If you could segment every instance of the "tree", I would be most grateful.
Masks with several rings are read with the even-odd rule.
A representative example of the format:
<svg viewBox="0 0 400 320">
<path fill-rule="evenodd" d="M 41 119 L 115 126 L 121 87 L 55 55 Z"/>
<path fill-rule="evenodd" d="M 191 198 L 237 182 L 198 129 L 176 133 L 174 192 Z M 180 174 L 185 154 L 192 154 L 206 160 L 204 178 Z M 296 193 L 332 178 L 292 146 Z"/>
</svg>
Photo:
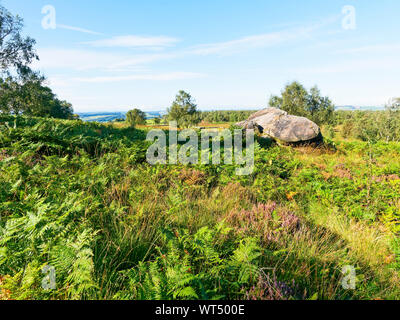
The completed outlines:
<svg viewBox="0 0 400 320">
<path fill-rule="evenodd" d="M 23 20 L 18 16 L 14 16 L 4 7 L 0 6 L 0 112 L 8 114 L 24 114 L 32 116 L 68 119 L 73 118 L 73 114 L 72 105 L 65 101 L 59 100 L 49 87 L 44 85 L 45 79 L 40 73 L 32 71 L 29 66 L 33 61 L 39 59 L 34 49 L 35 41 L 29 37 L 23 37 L 21 33 L 23 26 Z"/>
<path fill-rule="evenodd" d="M 146 123 L 146 114 L 142 111 L 138 109 L 135 109 L 128 111 L 126 115 L 126 121 L 132 126 L 133 126 Z"/>
<path fill-rule="evenodd" d="M 10 69 L 14 69 L 21 75 L 28 73 L 30 69 L 29 69 L 28 65 L 35 60 L 39 60 L 34 48 L 35 40 L 29 37 L 24 37 L 20 34 L 23 27 L 23 20 L 18 15 L 14 16 L 6 9 L 2 6 L 0 6 L 0 66 L 3 73 L 9 73 Z"/>
<path fill-rule="evenodd" d="M 154 119 L 154 124 L 159 125 L 161 122 L 161 117 L 159 116 L 155 118 Z"/>
<path fill-rule="evenodd" d="M 333 118 L 334 107 L 331 101 L 328 97 L 322 97 L 319 89 L 315 86 L 308 92 L 304 87 L 304 86 L 297 82 L 293 82 L 287 85 L 283 91 L 281 96 L 271 96 L 269 103 L 270 107 L 275 107 L 283 110 L 289 113 L 289 114 L 306 117 L 319 124 L 330 123 Z"/>
<path fill-rule="evenodd" d="M 39 76 L 36 74 L 31 74 L 29 78 L 25 78 L 24 81 L 17 81 L 11 77 L 3 79 L 0 78 L 0 112 L 8 114 L 23 114 L 31 116 L 44 117 L 48 117 L 64 119 L 73 119 L 73 112 L 72 105 L 68 102 L 59 100 L 49 87 L 48 87 L 43 84 L 45 80 L 44 77 Z"/>
<path fill-rule="evenodd" d="M 177 121 L 178 127 L 188 127 L 192 125 L 196 124 L 200 122 L 197 109 L 197 105 L 195 104 L 193 99 L 190 94 L 182 90 L 176 95 L 176 97 L 170 108 L 167 109 L 167 116 L 168 120 L 173 121 Z"/>
</svg>

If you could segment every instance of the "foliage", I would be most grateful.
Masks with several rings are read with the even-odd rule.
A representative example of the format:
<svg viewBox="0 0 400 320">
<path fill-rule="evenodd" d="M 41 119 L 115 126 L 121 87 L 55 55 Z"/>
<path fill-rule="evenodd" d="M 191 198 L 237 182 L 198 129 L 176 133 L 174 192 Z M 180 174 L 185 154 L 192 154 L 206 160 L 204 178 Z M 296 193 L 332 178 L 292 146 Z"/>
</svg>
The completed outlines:
<svg viewBox="0 0 400 320">
<path fill-rule="evenodd" d="M 380 140 L 388 142 L 391 141 L 400 141 L 400 106 L 398 99 L 392 99 L 394 100 L 388 103 L 384 111 L 337 111 L 335 114 L 335 121 L 340 130 L 341 134 L 343 138 L 353 138 L 365 141 L 376 141 Z"/>
<path fill-rule="evenodd" d="M 154 123 L 154 124 L 159 125 L 161 122 L 161 118 L 159 117 L 157 117 L 153 119 Z"/>
<path fill-rule="evenodd" d="M 65 101 L 59 100 L 49 87 L 43 85 L 44 78 L 33 74 L 25 78 L 23 82 L 17 81 L 10 77 L 4 79 L 0 79 L 0 112 L 7 114 L 23 114 L 32 116 L 57 118 L 64 119 L 71 119 L 73 116 L 73 112 L 72 105 Z"/>
<path fill-rule="evenodd" d="M 224 123 L 226 122 L 231 123 L 235 123 L 243 121 L 249 118 L 251 114 L 255 113 L 257 111 L 238 111 L 233 110 L 231 111 L 204 111 L 200 112 L 199 117 L 201 121 L 203 121 L 211 123 Z"/>
<path fill-rule="evenodd" d="M 222 245 L 221 236 L 230 231 L 220 225 L 211 231 L 208 227 L 203 227 L 193 235 L 189 234 L 187 230 L 183 231 L 183 236 L 177 232 L 173 233 L 168 231 L 164 234 L 166 244 L 165 249 L 157 248 L 156 260 L 145 263 L 141 263 L 138 268 L 131 269 L 123 272 L 127 280 L 129 290 L 119 294 L 117 298 L 142 299 L 203 299 L 240 298 L 243 294 L 243 286 L 249 286 L 258 279 L 259 272 L 258 265 L 262 251 L 255 238 L 247 238 L 239 242 L 236 249 Z"/>
<path fill-rule="evenodd" d="M 23 23 L 22 19 L 18 16 L 14 16 L 9 12 L 4 7 L 0 6 L 0 65 L 1 69 L 0 73 L 0 112 L 4 114 L 13 114 L 17 115 L 22 114 L 33 116 L 48 117 L 66 119 L 71 119 L 73 115 L 72 105 L 65 101 L 59 100 L 49 87 L 44 85 L 45 78 L 37 72 L 32 71 L 29 66 L 33 61 L 39 59 L 34 49 L 35 41 L 28 37 L 24 38 L 21 34 Z"/>
<path fill-rule="evenodd" d="M 285 148 L 259 140 L 256 144 L 254 172 L 248 176 L 235 176 L 235 165 L 148 165 L 144 159 L 149 145 L 145 140 L 146 132 L 132 128 L 118 128 L 111 124 L 87 123 L 77 120 L 58 120 L 28 117 L 0 116 L 0 297 L 4 299 L 365 299 L 394 299 L 400 297 L 398 252 L 400 167 L 396 160 L 400 155 L 400 143 L 380 141 L 369 142 L 334 139 L 336 150 L 309 147 Z M 342 268 L 347 265 L 355 266 L 357 274 L 357 290 L 342 289 Z M 44 266 L 53 266 L 56 273 L 56 290 L 47 290 L 42 287 Z"/>
<path fill-rule="evenodd" d="M 170 108 L 167 109 L 167 116 L 168 120 L 173 121 L 177 121 L 178 127 L 188 127 L 199 122 L 197 107 L 193 100 L 192 96 L 188 93 L 182 90 L 176 95 L 176 97 Z"/>
<path fill-rule="evenodd" d="M 146 122 L 146 114 L 142 111 L 138 109 L 134 109 L 129 111 L 128 111 L 126 115 L 126 120 L 129 124 L 129 125 L 133 126 L 143 124 L 147 123 Z"/>
<path fill-rule="evenodd" d="M 30 63 L 38 58 L 34 50 L 35 40 L 29 37 L 24 38 L 21 34 L 21 31 L 23 27 L 23 20 L 18 16 L 13 16 L 7 9 L 0 5 L 0 65 L 2 72 L 9 70 L 11 68 L 13 68 L 22 75 L 28 71 L 28 66 Z"/>
<path fill-rule="evenodd" d="M 314 86 L 309 92 L 299 83 L 295 81 L 287 85 L 282 92 L 280 96 L 271 96 L 269 103 L 270 107 L 273 107 L 281 109 L 292 115 L 302 116 L 310 119 L 320 125 L 331 122 L 334 110 L 334 106 L 328 97 L 322 97 L 318 88 Z"/>
</svg>

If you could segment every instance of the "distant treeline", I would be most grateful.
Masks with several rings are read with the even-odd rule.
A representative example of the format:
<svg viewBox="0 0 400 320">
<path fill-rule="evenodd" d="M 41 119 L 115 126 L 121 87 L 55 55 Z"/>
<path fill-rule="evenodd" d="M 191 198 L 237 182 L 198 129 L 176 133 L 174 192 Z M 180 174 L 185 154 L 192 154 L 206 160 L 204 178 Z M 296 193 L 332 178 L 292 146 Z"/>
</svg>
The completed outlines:
<svg viewBox="0 0 400 320">
<path fill-rule="evenodd" d="M 360 139 L 364 141 L 400 141 L 400 99 L 396 99 L 388 105 L 384 111 L 339 111 L 335 112 L 334 120 L 334 124 L 339 130 L 342 137 Z"/>
<path fill-rule="evenodd" d="M 199 117 L 201 121 L 210 122 L 210 123 L 229 122 L 238 122 L 246 120 L 252 114 L 256 112 L 256 110 L 251 110 L 253 111 L 204 111 L 199 113 Z"/>
</svg>

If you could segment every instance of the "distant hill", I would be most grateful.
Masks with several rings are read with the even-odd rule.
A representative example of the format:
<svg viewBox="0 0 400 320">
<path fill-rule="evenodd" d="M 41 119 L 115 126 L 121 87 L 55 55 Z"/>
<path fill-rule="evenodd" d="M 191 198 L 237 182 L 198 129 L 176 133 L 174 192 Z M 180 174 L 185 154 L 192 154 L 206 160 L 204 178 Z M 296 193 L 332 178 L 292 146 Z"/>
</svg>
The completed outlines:
<svg viewBox="0 0 400 320">
<path fill-rule="evenodd" d="M 113 121 L 117 119 L 126 119 L 126 112 L 80 112 L 82 113 L 77 113 L 82 120 L 88 122 L 108 122 Z M 337 106 L 335 110 L 342 110 L 353 111 L 357 110 L 366 111 L 374 111 L 383 110 L 385 107 L 377 106 L 362 106 L 364 107 L 357 106 L 348 105 L 344 106 Z M 146 119 L 153 119 L 157 117 L 162 117 L 167 113 L 164 111 L 150 111 L 146 113 Z"/>
<path fill-rule="evenodd" d="M 363 107 L 357 106 L 347 105 L 345 106 L 338 106 L 337 105 L 336 110 L 353 111 L 359 110 L 362 111 L 377 111 L 382 110 L 385 108 L 381 106 L 361 106 Z"/>
<path fill-rule="evenodd" d="M 126 117 L 126 112 L 97 112 L 99 113 L 93 112 L 84 112 L 82 113 L 77 113 L 82 120 L 88 122 L 108 122 L 113 121 L 117 119 L 125 119 Z M 146 117 L 147 119 L 151 119 L 162 116 L 166 113 L 162 111 L 152 111 L 150 112 L 146 112 Z"/>
</svg>

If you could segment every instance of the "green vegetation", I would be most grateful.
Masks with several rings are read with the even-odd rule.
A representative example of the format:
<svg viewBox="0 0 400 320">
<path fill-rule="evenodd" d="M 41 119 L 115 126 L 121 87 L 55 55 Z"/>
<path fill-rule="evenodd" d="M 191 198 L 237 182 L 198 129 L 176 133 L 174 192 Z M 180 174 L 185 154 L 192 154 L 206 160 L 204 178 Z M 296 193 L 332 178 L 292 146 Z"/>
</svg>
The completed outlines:
<svg viewBox="0 0 400 320">
<path fill-rule="evenodd" d="M 45 79 L 43 77 L 33 74 L 21 81 L 17 81 L 10 77 L 4 79 L 0 79 L 0 111 L 4 114 L 21 114 L 33 116 L 58 118 L 63 119 L 73 119 L 73 112 L 72 105 L 65 101 L 59 100 L 49 87 L 47 87 L 42 84 Z"/>
<path fill-rule="evenodd" d="M 126 115 L 126 119 L 127 123 L 131 126 L 140 125 L 142 125 L 146 123 L 146 114 L 142 111 L 138 109 L 135 109 L 128 111 Z"/>
<path fill-rule="evenodd" d="M 393 160 L 400 157 L 400 142 L 332 140 L 318 149 L 308 147 L 288 148 L 279 146 L 260 138 L 256 147 L 254 173 L 249 176 L 235 176 L 235 165 L 201 166 L 161 165 L 152 167 L 145 162 L 145 154 L 149 144 L 145 140 L 146 132 L 129 127 L 119 129 L 110 124 L 84 123 L 80 121 L 58 120 L 0 115 L 0 299 L 391 299 L 400 297 L 399 267 L 400 243 L 398 239 L 400 207 L 400 164 Z M 341 284 L 343 277 L 342 268 L 347 265 L 355 266 L 357 275 L 356 290 L 344 290 Z M 54 267 L 56 272 L 56 290 L 42 289 L 42 268 L 47 265 Z"/>
<path fill-rule="evenodd" d="M 17 115 L 22 114 L 33 116 L 58 118 L 65 119 L 73 119 L 73 113 L 72 105 L 65 101 L 59 100 L 49 87 L 44 85 L 45 78 L 37 72 L 32 71 L 29 66 L 34 61 L 39 59 L 34 49 L 35 41 L 29 37 L 25 37 L 21 34 L 23 26 L 23 22 L 21 18 L 13 15 L 0 5 L 0 108 L 0 113 Z"/>
<path fill-rule="evenodd" d="M 161 118 L 159 117 L 157 117 L 153 119 L 154 124 L 159 125 L 161 122 Z"/>
<path fill-rule="evenodd" d="M 170 121 L 176 121 L 179 128 L 188 127 L 195 124 L 200 123 L 198 115 L 197 106 L 194 102 L 192 96 L 188 93 L 182 90 L 176 95 L 176 97 L 170 108 L 167 109 L 167 114 L 166 119 Z"/>
<path fill-rule="evenodd" d="M 283 110 L 289 113 L 289 114 L 306 117 L 313 121 L 319 125 L 329 123 L 331 122 L 334 110 L 334 106 L 328 97 L 321 97 L 319 89 L 315 86 L 308 92 L 304 87 L 304 86 L 297 82 L 292 82 L 286 86 L 282 93 L 281 97 L 277 96 L 273 96 L 270 98 L 269 105 Z"/>
<path fill-rule="evenodd" d="M 85 123 L 73 117 L 72 105 L 59 99 L 44 83 L 44 77 L 28 68 L 38 58 L 34 50 L 34 40 L 21 36 L 22 20 L 0 7 L 0 299 L 258 299 L 262 300 L 289 299 L 400 299 L 400 198 L 400 100 L 395 100 L 382 112 L 334 112 L 331 100 L 321 96 L 317 86 L 308 91 L 297 82 L 288 85 L 279 97 L 271 97 L 270 104 L 296 115 L 305 116 L 323 126 L 325 142 L 316 148 L 309 146 L 283 147 L 266 138 L 256 137 L 254 172 L 246 176 L 235 175 L 237 167 L 231 164 L 211 165 L 149 165 L 146 161 L 146 152 L 151 143 L 145 139 L 151 124 L 160 125 L 160 117 L 146 123 L 144 113 L 137 109 L 127 112 L 127 124 L 119 120 L 112 123 Z M 225 127 L 248 118 L 252 111 L 216 111 L 200 113 L 190 94 L 180 90 L 163 121 L 176 120 L 179 128 L 195 125 Z M 356 274 L 355 290 L 349 289 L 342 284 L 348 276 L 341 271 L 347 266 L 354 266 Z M 55 270 L 55 286 L 48 286 L 49 270 Z M 94 115 L 94 120 L 108 115 Z"/>
<path fill-rule="evenodd" d="M 388 142 L 391 141 L 400 141 L 400 99 L 395 99 L 386 106 L 385 111 L 342 111 L 336 112 L 335 119 L 335 123 L 339 132 L 343 138 L 348 138 L 359 139 L 365 141 L 370 141 L 375 142 L 380 140 Z"/>
<path fill-rule="evenodd" d="M 29 64 L 38 58 L 34 50 L 35 40 L 29 37 L 23 37 L 21 33 L 23 26 L 23 20 L 18 16 L 13 16 L 7 9 L 0 5 L 0 65 L 2 72 L 6 72 L 13 68 L 17 71 L 21 77 L 29 71 Z"/>
<path fill-rule="evenodd" d="M 199 119 L 206 122 L 211 123 L 224 123 L 228 122 L 231 123 L 237 123 L 245 120 L 249 118 L 251 114 L 255 113 L 257 111 L 248 111 L 229 110 L 225 111 L 204 111 L 199 114 Z"/>
</svg>

